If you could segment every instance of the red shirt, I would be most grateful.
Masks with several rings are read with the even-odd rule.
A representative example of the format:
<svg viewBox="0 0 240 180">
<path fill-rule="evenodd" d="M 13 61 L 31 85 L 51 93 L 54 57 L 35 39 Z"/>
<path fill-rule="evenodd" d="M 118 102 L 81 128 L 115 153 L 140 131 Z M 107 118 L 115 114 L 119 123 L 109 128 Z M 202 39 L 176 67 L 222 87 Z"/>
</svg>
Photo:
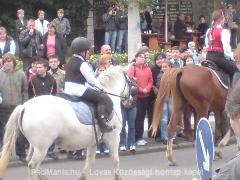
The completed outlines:
<svg viewBox="0 0 240 180">
<path fill-rule="evenodd" d="M 144 97 L 148 97 L 153 85 L 153 79 L 151 70 L 148 66 L 144 65 L 135 65 L 137 66 L 131 65 L 128 72 L 128 76 L 131 78 L 135 77 L 134 76 L 134 68 L 136 68 L 136 72 L 135 76 L 137 79 L 137 83 L 139 88 L 138 93 L 138 97 L 142 98 Z M 149 93 L 145 94 L 143 93 L 143 89 L 147 89 L 147 92 Z"/>
<path fill-rule="evenodd" d="M 213 30 L 210 30 L 207 35 L 208 38 L 210 43 L 209 44 L 207 51 L 220 52 L 224 52 L 223 46 L 222 44 L 221 37 L 222 29 L 224 28 L 215 26 L 214 25 Z"/>
</svg>

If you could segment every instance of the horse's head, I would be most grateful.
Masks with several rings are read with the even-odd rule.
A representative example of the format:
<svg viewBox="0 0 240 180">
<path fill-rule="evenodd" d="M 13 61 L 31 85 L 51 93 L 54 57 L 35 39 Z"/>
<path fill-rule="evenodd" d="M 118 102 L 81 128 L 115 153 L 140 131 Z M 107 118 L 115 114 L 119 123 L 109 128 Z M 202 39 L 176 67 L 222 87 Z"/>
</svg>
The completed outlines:
<svg viewBox="0 0 240 180">
<path fill-rule="evenodd" d="M 112 66 L 100 74 L 97 79 L 98 79 L 103 86 L 111 93 L 113 93 L 120 96 L 129 96 L 129 87 L 130 85 L 128 80 L 125 74 L 126 74 L 125 70 L 123 67 L 119 66 Z"/>
</svg>

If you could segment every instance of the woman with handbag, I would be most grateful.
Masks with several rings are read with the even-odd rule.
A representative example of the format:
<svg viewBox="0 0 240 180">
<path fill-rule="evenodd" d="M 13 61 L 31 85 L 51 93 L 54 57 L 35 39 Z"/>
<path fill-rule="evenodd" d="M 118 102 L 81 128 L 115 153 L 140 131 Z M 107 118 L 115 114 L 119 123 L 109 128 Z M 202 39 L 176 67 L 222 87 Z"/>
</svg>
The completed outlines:
<svg viewBox="0 0 240 180">
<path fill-rule="evenodd" d="M 138 86 L 138 90 L 136 106 L 137 110 L 135 124 L 135 139 L 137 143 L 135 144 L 140 145 L 146 145 L 147 142 L 143 139 L 144 125 L 144 121 L 147 110 L 149 98 L 149 95 L 152 88 L 153 83 L 153 79 L 151 70 L 149 66 L 146 63 L 145 51 L 144 51 L 140 49 L 136 54 L 135 57 L 135 63 L 131 64 L 129 69 L 128 76 L 131 78 L 135 78 Z"/>
</svg>

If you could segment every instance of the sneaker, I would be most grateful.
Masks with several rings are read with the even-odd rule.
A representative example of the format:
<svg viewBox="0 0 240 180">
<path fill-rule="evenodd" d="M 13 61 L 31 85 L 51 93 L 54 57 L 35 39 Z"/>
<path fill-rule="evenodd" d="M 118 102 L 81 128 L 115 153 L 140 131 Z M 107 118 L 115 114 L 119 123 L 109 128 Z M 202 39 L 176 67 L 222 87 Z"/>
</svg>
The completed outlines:
<svg viewBox="0 0 240 180">
<path fill-rule="evenodd" d="M 139 146 L 143 146 L 147 144 L 147 142 L 143 139 L 139 140 L 138 140 L 136 144 Z"/>
<path fill-rule="evenodd" d="M 177 145 L 178 144 L 178 140 L 177 139 L 173 139 L 173 144 Z"/>
<path fill-rule="evenodd" d="M 130 146 L 129 150 L 131 151 L 135 151 L 136 147 L 133 145 L 131 146 Z"/>
<path fill-rule="evenodd" d="M 120 151 L 126 151 L 126 146 L 120 146 Z"/>
<path fill-rule="evenodd" d="M 98 149 L 97 148 L 96 153 L 97 155 L 101 154 L 100 150 Z"/>
<path fill-rule="evenodd" d="M 167 140 L 166 139 L 162 139 L 162 143 L 165 145 L 167 145 Z"/>
<path fill-rule="evenodd" d="M 104 152 L 105 154 L 109 154 L 109 149 L 105 149 Z"/>
</svg>

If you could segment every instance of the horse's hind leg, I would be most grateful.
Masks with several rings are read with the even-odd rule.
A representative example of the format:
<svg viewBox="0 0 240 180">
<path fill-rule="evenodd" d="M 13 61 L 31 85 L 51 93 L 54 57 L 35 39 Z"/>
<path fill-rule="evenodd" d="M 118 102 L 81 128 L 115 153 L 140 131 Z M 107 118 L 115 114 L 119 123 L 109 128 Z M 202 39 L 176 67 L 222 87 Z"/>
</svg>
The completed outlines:
<svg viewBox="0 0 240 180">
<path fill-rule="evenodd" d="M 41 150 L 37 148 L 33 148 L 33 154 L 30 161 L 29 161 L 28 165 L 30 173 L 30 178 L 31 180 L 35 180 L 37 177 L 38 176 L 41 180 L 45 180 L 46 179 L 45 177 L 41 175 L 41 170 L 40 172 L 39 167 L 41 163 L 44 159 L 47 153 L 47 149 L 43 150 Z"/>
<path fill-rule="evenodd" d="M 87 153 L 86 158 L 85 165 L 83 169 L 80 178 L 79 176 L 79 180 L 86 180 L 86 177 L 89 173 L 91 167 L 95 161 L 96 151 L 96 145 L 92 146 L 91 146 L 87 148 Z"/>
<path fill-rule="evenodd" d="M 219 158 L 221 159 L 222 157 L 222 147 L 226 146 L 230 139 L 233 134 L 233 131 L 230 127 L 229 129 L 224 137 L 220 142 L 217 147 L 215 151 L 215 155 Z"/>
<path fill-rule="evenodd" d="M 122 180 L 122 178 L 119 171 L 120 171 L 119 160 L 119 150 L 118 152 L 119 143 L 120 139 L 118 131 L 115 130 L 111 133 L 104 134 L 103 139 L 107 146 L 109 147 L 110 151 L 110 156 L 113 162 L 114 167 L 113 171 L 114 169 L 115 180 Z"/>
<path fill-rule="evenodd" d="M 26 158 L 26 162 L 29 163 L 32 157 L 33 152 L 33 148 L 31 144 L 29 144 L 29 148 L 28 153 Z"/>
</svg>

